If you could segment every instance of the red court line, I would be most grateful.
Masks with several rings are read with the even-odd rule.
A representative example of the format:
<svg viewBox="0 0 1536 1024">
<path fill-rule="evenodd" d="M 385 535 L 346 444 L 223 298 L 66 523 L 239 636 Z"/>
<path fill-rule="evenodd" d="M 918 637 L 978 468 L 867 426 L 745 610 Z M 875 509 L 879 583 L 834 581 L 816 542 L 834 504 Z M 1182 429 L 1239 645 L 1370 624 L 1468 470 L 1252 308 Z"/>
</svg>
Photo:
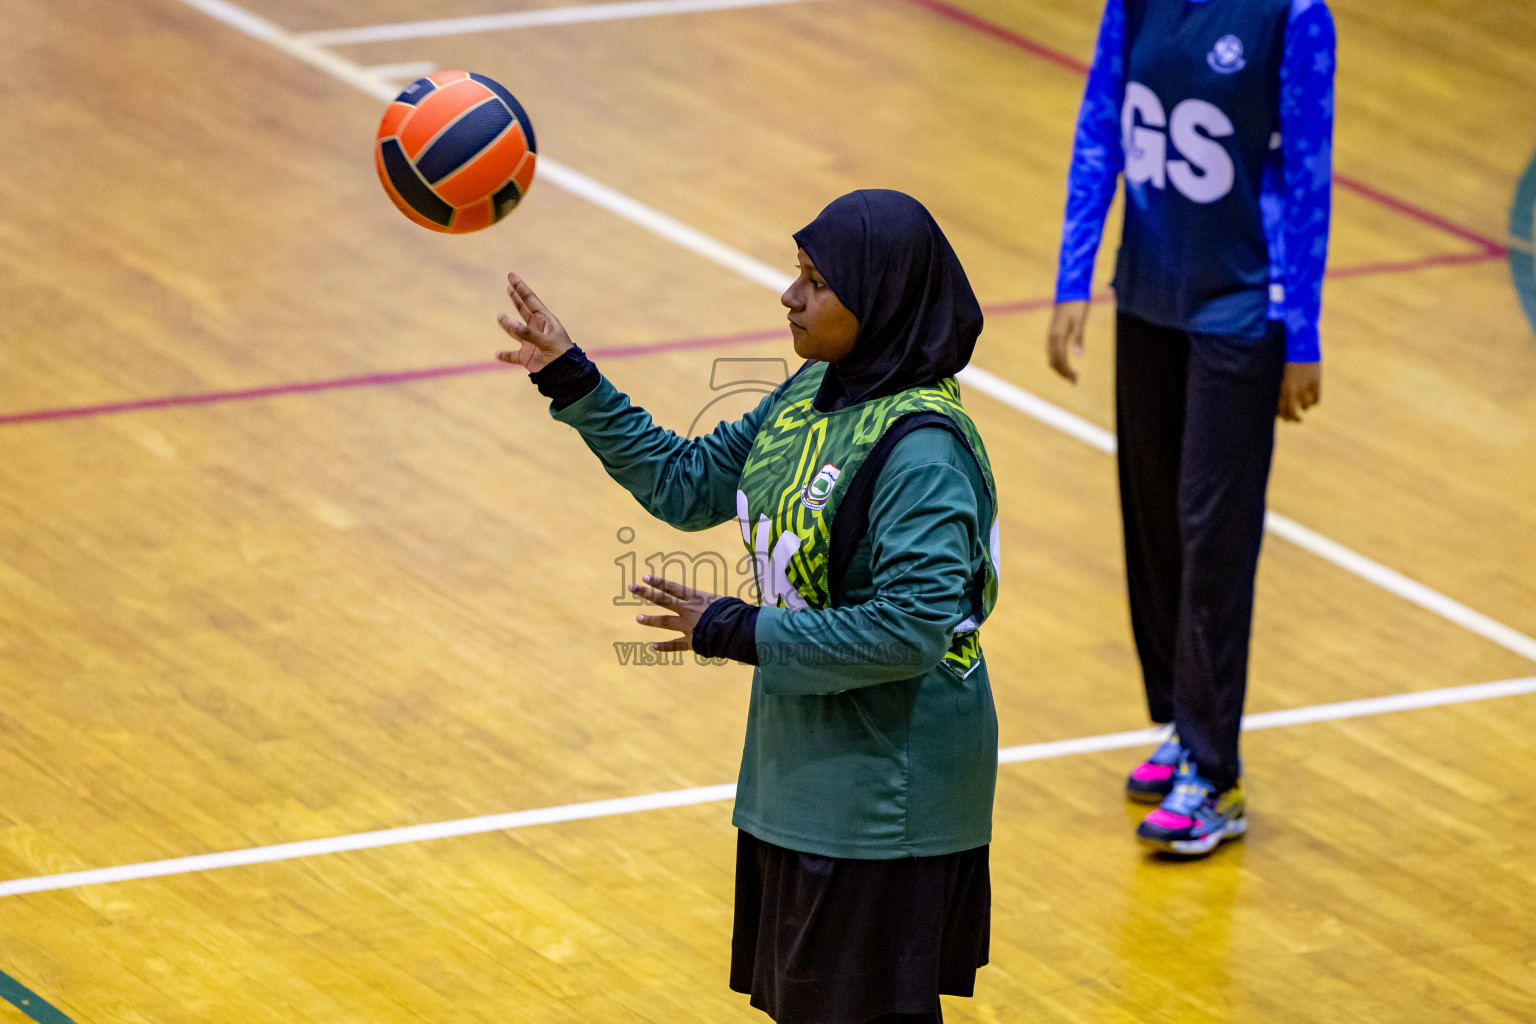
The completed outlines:
<svg viewBox="0 0 1536 1024">
<path fill-rule="evenodd" d="M 1084 76 L 1090 72 L 1090 65 L 1069 55 L 944 0 L 906 0 L 911 4 L 1006 43 L 1056 65 Z M 1335 173 L 1332 178 L 1335 184 L 1407 217 L 1479 246 L 1492 255 L 1506 256 L 1509 250 L 1503 243 L 1353 178 Z"/>
<path fill-rule="evenodd" d="M 1467 265 L 1505 258 L 1508 252 L 1487 250 L 1477 252 L 1441 254 L 1401 261 L 1380 262 L 1348 266 L 1325 271 L 1326 279 L 1346 279 L 1367 276 L 1379 276 L 1397 274 L 1438 267 Z"/>
<path fill-rule="evenodd" d="M 907 0 L 911 3 L 935 14 L 983 33 L 1085 77 L 1091 69 L 1088 65 L 1065 53 L 990 21 L 962 8 L 940 0 Z"/>
<path fill-rule="evenodd" d="M 0 426 L 47 421 L 75 419 L 162 408 L 182 407 L 351 388 L 379 386 L 512 369 L 511 365 L 497 360 L 282 384 L 253 388 L 170 396 L 91 405 L 59 408 L 0 415 Z M 594 349 L 589 354 L 592 358 L 616 359 L 687 349 L 717 347 L 768 340 L 787 335 L 787 327 L 727 335 L 669 341 L 629 346 Z"/>
<path fill-rule="evenodd" d="M 1508 247 L 1502 243 L 1451 221 L 1439 215 L 1384 192 L 1361 181 L 1335 173 L 1332 178 L 1335 184 L 1406 216 L 1454 236 L 1478 245 L 1490 256 L 1504 257 L 1508 255 Z"/>
<path fill-rule="evenodd" d="M 1054 298 L 1034 298 L 1007 303 L 983 305 L 983 314 L 989 316 L 1008 315 L 1035 311 L 1053 306 Z M 1093 297 L 1095 302 L 1112 294 L 1106 291 Z"/>
<path fill-rule="evenodd" d="M 482 372 L 496 369 L 506 364 L 494 363 L 467 364 L 273 385 L 255 388 L 170 396 L 91 405 L 37 410 L 0 416 L 0 426 L 45 421 L 74 419 L 162 408 L 181 407 L 356 387 L 376 386 Z"/>
<path fill-rule="evenodd" d="M 184 407 L 362 387 L 382 386 L 511 369 L 510 365 L 496 360 L 281 384 L 253 388 L 180 395 L 32 411 L 0 415 L 0 426 L 77 419 L 155 409 Z M 772 329 L 595 349 L 587 353 L 594 359 L 621 359 L 672 351 L 717 348 L 786 338 L 787 328 Z M 1325 277 L 1336 279 L 1397 274 L 1436 267 L 1466 265 L 1502 258 L 1502 253 L 1486 252 L 1441 254 L 1401 261 L 1381 262 L 1329 269 Z M 1053 306 L 1054 298 L 1043 297 L 983 305 L 986 316 L 1003 316 L 1038 311 Z M 1092 302 L 1111 300 L 1113 292 L 1106 290 L 1093 294 Z"/>
</svg>

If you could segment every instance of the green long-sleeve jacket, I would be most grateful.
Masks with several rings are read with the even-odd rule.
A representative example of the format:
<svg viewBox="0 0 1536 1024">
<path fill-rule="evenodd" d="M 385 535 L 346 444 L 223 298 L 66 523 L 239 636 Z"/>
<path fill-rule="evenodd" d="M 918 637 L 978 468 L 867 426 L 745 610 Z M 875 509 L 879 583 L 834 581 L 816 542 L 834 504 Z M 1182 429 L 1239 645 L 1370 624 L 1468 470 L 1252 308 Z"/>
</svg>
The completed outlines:
<svg viewBox="0 0 1536 1024">
<path fill-rule="evenodd" d="M 981 471 L 964 444 L 947 429 L 919 429 L 898 440 L 877 478 L 869 511 L 869 528 L 856 548 L 846 576 L 846 604 L 829 610 L 762 607 L 754 626 L 762 663 L 755 670 L 733 823 L 758 838 L 791 849 L 832 857 L 883 859 L 951 853 L 988 844 L 997 766 L 997 723 L 984 658 L 963 678 L 943 661 L 957 625 L 973 611 L 966 589 L 981 567 L 993 512 Z M 577 429 L 608 472 L 652 515 L 682 530 L 702 530 L 737 517 L 736 491 L 744 462 L 774 395 L 741 419 L 689 440 L 662 428 L 604 378 L 596 390 L 552 415 Z"/>
</svg>

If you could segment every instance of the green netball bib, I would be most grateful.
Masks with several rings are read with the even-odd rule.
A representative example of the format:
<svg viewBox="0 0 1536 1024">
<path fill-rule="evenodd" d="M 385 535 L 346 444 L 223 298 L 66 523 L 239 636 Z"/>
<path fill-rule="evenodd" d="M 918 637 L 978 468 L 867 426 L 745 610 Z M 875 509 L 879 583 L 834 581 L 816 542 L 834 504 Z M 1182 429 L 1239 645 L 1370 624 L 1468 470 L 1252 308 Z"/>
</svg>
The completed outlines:
<svg viewBox="0 0 1536 1024">
<path fill-rule="evenodd" d="M 980 656 L 978 628 L 996 603 L 999 560 L 996 489 L 986 452 L 976 428 L 962 407 L 954 378 L 825 414 L 811 406 L 827 367 L 819 362 L 797 374 L 767 412 L 744 465 L 737 495 L 738 520 L 753 563 L 755 580 L 763 605 L 793 609 L 832 607 L 829 563 L 833 517 L 861 465 L 891 426 L 907 415 L 922 412 L 942 414 L 954 424 L 979 466 L 994 508 L 984 563 L 981 606 L 958 625 L 945 661 L 963 676 L 973 669 Z"/>
</svg>

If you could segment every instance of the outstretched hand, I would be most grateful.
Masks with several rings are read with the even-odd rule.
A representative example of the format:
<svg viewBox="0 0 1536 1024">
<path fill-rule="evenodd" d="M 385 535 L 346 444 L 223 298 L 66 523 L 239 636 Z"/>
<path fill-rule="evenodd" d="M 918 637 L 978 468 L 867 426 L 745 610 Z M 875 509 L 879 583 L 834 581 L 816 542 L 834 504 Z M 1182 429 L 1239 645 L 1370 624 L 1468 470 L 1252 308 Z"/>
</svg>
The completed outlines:
<svg viewBox="0 0 1536 1024">
<path fill-rule="evenodd" d="M 520 343 L 518 351 L 502 351 L 497 353 L 498 360 L 519 365 L 532 372 L 542 369 L 572 347 L 573 343 L 565 329 L 523 279 L 514 273 L 508 273 L 508 294 L 522 320 L 516 320 L 503 313 L 498 316 L 498 322 L 506 333 Z"/>
<path fill-rule="evenodd" d="M 652 649 L 663 652 L 687 651 L 692 649 L 693 630 L 706 608 L 722 597 L 649 575 L 644 575 L 644 584 L 630 584 L 629 590 L 649 602 L 675 613 L 670 615 L 637 615 L 636 619 L 640 624 L 678 631 L 683 636 L 651 644 Z"/>
</svg>

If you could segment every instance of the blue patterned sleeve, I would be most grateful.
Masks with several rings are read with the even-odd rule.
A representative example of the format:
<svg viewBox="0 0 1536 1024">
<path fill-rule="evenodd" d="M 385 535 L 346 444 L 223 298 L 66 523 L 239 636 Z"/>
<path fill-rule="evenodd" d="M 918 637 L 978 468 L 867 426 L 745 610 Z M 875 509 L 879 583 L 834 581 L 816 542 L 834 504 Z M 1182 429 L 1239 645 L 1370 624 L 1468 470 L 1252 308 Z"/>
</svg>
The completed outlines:
<svg viewBox="0 0 1536 1024">
<path fill-rule="evenodd" d="M 1285 37 L 1281 68 L 1280 116 L 1283 162 L 1283 219 L 1284 288 L 1283 315 L 1286 332 L 1286 353 L 1288 362 L 1314 362 L 1320 359 L 1318 324 L 1328 240 L 1331 194 L 1331 164 L 1334 109 L 1335 31 L 1330 11 L 1322 0 L 1293 0 Z"/>
<path fill-rule="evenodd" d="M 1120 133 L 1120 112 L 1124 91 L 1124 49 L 1126 22 L 1123 0 L 1107 0 L 1096 48 L 1076 126 L 1059 256 L 1056 298 L 1058 302 L 1085 300 L 1090 297 L 1095 259 L 1108 209 L 1113 199 L 1124 160 Z"/>
</svg>

